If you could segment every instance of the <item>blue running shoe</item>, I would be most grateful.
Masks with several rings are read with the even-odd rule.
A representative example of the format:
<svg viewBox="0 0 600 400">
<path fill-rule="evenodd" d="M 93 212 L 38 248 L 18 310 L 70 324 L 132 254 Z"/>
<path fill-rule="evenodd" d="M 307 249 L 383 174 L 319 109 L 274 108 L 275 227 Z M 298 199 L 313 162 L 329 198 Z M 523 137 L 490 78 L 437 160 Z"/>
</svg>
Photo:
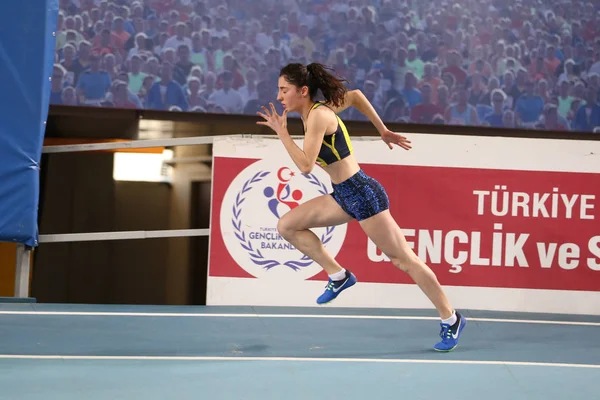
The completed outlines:
<svg viewBox="0 0 600 400">
<path fill-rule="evenodd" d="M 324 293 L 317 299 L 317 304 L 325 304 L 330 302 L 336 298 L 341 292 L 355 284 L 357 280 L 354 274 L 347 270 L 346 271 L 346 276 L 343 280 L 335 281 L 329 280 Z"/>
<path fill-rule="evenodd" d="M 467 322 L 466 320 L 460 313 L 456 312 L 457 320 L 455 324 L 451 326 L 448 324 L 440 323 L 441 327 L 440 336 L 442 340 L 434 346 L 434 350 L 442 352 L 448 352 L 452 350 L 457 347 L 459 338 L 463 329 L 466 326 Z"/>
</svg>

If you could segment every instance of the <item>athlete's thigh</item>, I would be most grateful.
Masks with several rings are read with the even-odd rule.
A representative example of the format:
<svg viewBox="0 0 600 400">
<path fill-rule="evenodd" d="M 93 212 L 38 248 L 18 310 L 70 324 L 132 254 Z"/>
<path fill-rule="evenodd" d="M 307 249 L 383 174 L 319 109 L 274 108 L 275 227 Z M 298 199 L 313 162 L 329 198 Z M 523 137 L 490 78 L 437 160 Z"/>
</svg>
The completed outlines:
<svg viewBox="0 0 600 400">
<path fill-rule="evenodd" d="M 360 226 L 373 243 L 387 256 L 391 259 L 405 259 L 414 255 L 414 253 L 407 241 L 401 229 L 392 216 L 389 210 L 385 210 L 365 220 L 359 221 Z"/>
<path fill-rule="evenodd" d="M 292 227 L 296 230 L 303 230 L 311 228 L 325 227 L 338 225 L 346 223 L 354 219 L 344 211 L 331 195 L 325 194 L 312 199 L 294 208 L 282 216 L 280 222 L 288 227 Z"/>
</svg>

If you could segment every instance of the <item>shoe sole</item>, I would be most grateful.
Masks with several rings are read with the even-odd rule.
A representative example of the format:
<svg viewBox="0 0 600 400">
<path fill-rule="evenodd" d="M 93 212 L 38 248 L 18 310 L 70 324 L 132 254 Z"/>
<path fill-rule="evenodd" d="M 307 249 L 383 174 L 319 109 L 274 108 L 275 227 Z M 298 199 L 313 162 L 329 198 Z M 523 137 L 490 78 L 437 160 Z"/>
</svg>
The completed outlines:
<svg viewBox="0 0 600 400">
<path fill-rule="evenodd" d="M 450 349 L 446 350 L 444 350 L 438 349 L 434 347 L 434 349 L 435 351 L 444 353 L 451 352 L 458 347 L 458 344 L 456 345 Z"/>
</svg>

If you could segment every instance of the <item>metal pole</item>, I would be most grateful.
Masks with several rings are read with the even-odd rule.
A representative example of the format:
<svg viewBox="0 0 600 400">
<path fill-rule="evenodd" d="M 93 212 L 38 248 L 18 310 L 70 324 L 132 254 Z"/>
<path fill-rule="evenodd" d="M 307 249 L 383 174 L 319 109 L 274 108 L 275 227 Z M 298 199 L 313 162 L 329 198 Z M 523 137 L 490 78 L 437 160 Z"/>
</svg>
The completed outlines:
<svg viewBox="0 0 600 400">
<path fill-rule="evenodd" d="M 29 297 L 29 281 L 30 271 L 31 249 L 29 247 L 19 243 L 16 250 L 16 264 L 15 287 L 15 298 L 25 298 Z"/>
</svg>

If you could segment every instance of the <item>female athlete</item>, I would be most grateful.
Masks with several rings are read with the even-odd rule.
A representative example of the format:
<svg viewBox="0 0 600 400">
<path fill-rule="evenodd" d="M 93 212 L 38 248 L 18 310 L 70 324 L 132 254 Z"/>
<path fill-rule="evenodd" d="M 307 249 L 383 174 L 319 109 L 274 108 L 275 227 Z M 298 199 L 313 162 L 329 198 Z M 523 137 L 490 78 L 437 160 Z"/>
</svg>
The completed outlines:
<svg viewBox="0 0 600 400">
<path fill-rule="evenodd" d="M 330 175 L 333 188 L 332 194 L 319 196 L 296 207 L 280 218 L 277 228 L 282 237 L 322 267 L 330 277 L 325 291 L 317 300 L 318 304 L 328 303 L 357 282 L 355 275 L 341 266 L 328 252 L 319 239 L 309 228 L 335 226 L 356 219 L 366 234 L 396 267 L 407 273 L 436 307 L 441 319 L 441 341 L 433 347 L 439 351 L 451 351 L 457 346 L 459 337 L 466 323 L 466 319 L 451 307 L 434 273 L 410 248 L 400 228 L 390 214 L 388 196 L 380 183 L 363 172 L 353 154 L 353 149 L 347 129 L 337 114 L 353 105 L 372 122 L 390 149 L 397 145 L 406 150 L 412 149 L 406 137 L 388 130 L 366 97 L 358 90 L 347 91 L 342 81 L 330 73 L 320 63 L 312 63 L 306 66 L 294 62 L 281 69 L 278 81 L 278 98 L 285 110 L 280 116 L 271 102 L 270 109 L 263 106 L 258 115 L 265 120 L 256 123 L 267 126 L 276 132 L 293 161 L 302 173 L 309 174 L 317 163 Z M 300 113 L 304 127 L 304 141 L 302 149 L 294 142 L 287 129 L 287 115 L 289 111 Z M 314 101 L 319 89 L 323 95 L 325 102 Z"/>
</svg>

